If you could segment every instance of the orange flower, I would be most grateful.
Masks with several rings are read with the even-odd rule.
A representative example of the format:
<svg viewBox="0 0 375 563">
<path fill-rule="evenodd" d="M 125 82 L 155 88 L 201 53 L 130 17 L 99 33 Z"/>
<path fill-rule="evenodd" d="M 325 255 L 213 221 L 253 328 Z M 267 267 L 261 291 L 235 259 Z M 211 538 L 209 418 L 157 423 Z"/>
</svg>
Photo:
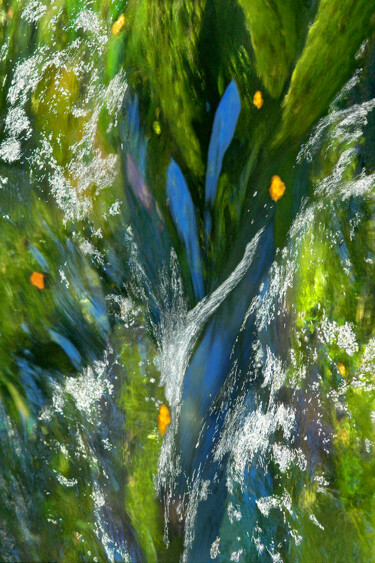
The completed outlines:
<svg viewBox="0 0 375 563">
<path fill-rule="evenodd" d="M 158 425 L 159 433 L 162 435 L 164 435 L 171 421 L 170 412 L 168 408 L 164 405 L 162 403 L 159 408 L 159 413 L 157 421 L 158 421 Z"/>
<path fill-rule="evenodd" d="M 39 289 L 43 290 L 45 286 L 44 281 L 44 275 L 41 273 L 37 272 L 33 272 L 31 276 L 30 275 L 30 280 L 33 285 Z"/>
<path fill-rule="evenodd" d="M 340 362 L 340 363 L 337 364 L 337 365 L 340 375 L 344 377 L 346 374 L 346 369 L 344 364 Z"/>
<path fill-rule="evenodd" d="M 121 14 L 113 25 L 111 30 L 114 35 L 118 35 L 121 32 L 125 25 L 126 21 L 125 15 L 123 14 Z"/>
<path fill-rule="evenodd" d="M 286 187 L 284 183 L 279 176 L 275 175 L 272 178 L 271 183 L 270 190 L 269 188 L 270 195 L 273 201 L 277 202 L 284 194 Z"/>
<path fill-rule="evenodd" d="M 256 91 L 253 98 L 253 103 L 258 110 L 262 107 L 264 102 L 263 100 L 261 91 Z"/>
</svg>

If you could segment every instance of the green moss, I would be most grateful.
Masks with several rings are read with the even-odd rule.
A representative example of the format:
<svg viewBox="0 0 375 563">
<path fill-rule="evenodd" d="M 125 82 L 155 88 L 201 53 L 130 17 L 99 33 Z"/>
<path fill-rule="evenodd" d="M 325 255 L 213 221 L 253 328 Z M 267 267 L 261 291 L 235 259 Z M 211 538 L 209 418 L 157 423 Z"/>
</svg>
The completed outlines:
<svg viewBox="0 0 375 563">
<path fill-rule="evenodd" d="M 164 402 L 162 389 L 158 385 L 159 374 L 154 364 L 156 353 L 152 343 L 140 328 L 127 333 L 126 343 L 122 348 L 121 359 L 127 371 L 127 380 L 122 392 L 120 402 L 126 414 L 126 438 L 125 459 L 128 475 L 125 496 L 125 509 L 136 532 L 137 538 L 147 562 L 157 562 L 157 553 L 166 549 L 163 543 L 163 516 L 160 502 L 156 495 L 154 480 L 157 473 L 158 461 L 162 440 L 157 427 L 158 405 Z"/>
<path fill-rule="evenodd" d="M 130 3 L 127 10 L 130 32 L 125 51 L 125 64 L 129 68 L 132 83 L 143 87 L 144 91 L 150 97 L 153 107 L 160 107 L 163 119 L 167 122 L 170 133 L 179 146 L 186 163 L 196 174 L 202 174 L 203 170 L 201 151 L 193 125 L 193 120 L 198 120 L 205 108 L 199 97 L 199 84 L 202 79 L 199 69 L 197 47 L 204 3 L 200 0 L 179 1 L 162 5 L 156 0 L 138 0 Z"/>
<path fill-rule="evenodd" d="M 244 9 L 251 36 L 251 42 L 255 55 L 256 66 L 258 74 L 271 96 L 276 98 L 280 96 L 290 73 L 291 65 L 296 55 L 301 17 L 303 13 L 304 2 L 296 0 L 278 0 L 271 2 L 260 0 L 240 0 L 240 4 Z"/>
<path fill-rule="evenodd" d="M 283 113 L 281 130 L 277 134 L 275 143 L 278 145 L 287 141 L 300 138 L 321 115 L 327 111 L 327 106 L 333 97 L 350 77 L 356 65 L 355 55 L 361 44 L 375 26 L 375 14 L 373 5 L 366 0 L 360 0 L 354 3 L 350 0 L 333 1 L 329 0 L 321 0 L 316 18 L 309 31 L 304 49 L 293 72 L 289 89 L 283 104 Z"/>
</svg>

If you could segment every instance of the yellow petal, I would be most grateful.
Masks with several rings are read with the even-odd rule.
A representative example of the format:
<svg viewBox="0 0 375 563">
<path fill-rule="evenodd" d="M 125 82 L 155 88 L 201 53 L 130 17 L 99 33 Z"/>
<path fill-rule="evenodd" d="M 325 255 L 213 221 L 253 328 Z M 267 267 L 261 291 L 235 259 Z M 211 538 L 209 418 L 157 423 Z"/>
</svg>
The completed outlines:
<svg viewBox="0 0 375 563">
<path fill-rule="evenodd" d="M 159 434 L 164 435 L 171 421 L 169 409 L 164 405 L 162 404 L 159 408 L 158 423 Z"/>
<path fill-rule="evenodd" d="M 112 26 L 112 30 L 111 30 L 114 35 L 118 35 L 124 27 L 126 22 L 126 19 L 124 14 L 121 14 L 116 21 Z"/>
<path fill-rule="evenodd" d="M 44 275 L 38 272 L 33 272 L 31 276 L 30 275 L 30 280 L 33 285 L 39 289 L 44 289 L 45 285 L 44 284 Z"/>
<path fill-rule="evenodd" d="M 273 201 L 277 202 L 284 194 L 286 187 L 284 183 L 279 176 L 275 175 L 272 178 L 271 183 L 270 190 L 269 188 L 270 195 Z"/>
<path fill-rule="evenodd" d="M 153 126 L 153 128 L 156 134 L 159 135 L 161 134 L 161 127 L 159 121 L 154 121 Z"/>
<path fill-rule="evenodd" d="M 257 109 L 260 109 L 263 105 L 264 101 L 263 100 L 261 91 L 256 91 L 253 98 L 253 103 Z"/>
</svg>

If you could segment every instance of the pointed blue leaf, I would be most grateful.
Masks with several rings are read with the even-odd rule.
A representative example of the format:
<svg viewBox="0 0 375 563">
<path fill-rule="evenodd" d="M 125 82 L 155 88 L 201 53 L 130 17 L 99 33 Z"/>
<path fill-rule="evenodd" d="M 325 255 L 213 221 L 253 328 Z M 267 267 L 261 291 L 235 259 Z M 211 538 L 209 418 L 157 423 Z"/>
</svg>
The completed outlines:
<svg viewBox="0 0 375 563">
<path fill-rule="evenodd" d="M 175 223 L 179 236 L 183 239 L 186 249 L 188 263 L 190 270 L 195 295 L 198 299 L 202 299 L 204 294 L 203 285 L 203 271 L 198 238 L 197 224 L 194 207 L 185 179 L 179 167 L 172 158 L 167 173 L 167 196 L 169 199 L 169 205 L 174 223 Z"/>
<path fill-rule="evenodd" d="M 218 181 L 221 171 L 223 159 L 226 151 L 232 140 L 241 108 L 241 104 L 236 82 L 232 80 L 225 92 L 220 102 L 216 112 L 209 146 L 206 176 L 206 203 L 213 205 L 216 195 Z"/>
</svg>

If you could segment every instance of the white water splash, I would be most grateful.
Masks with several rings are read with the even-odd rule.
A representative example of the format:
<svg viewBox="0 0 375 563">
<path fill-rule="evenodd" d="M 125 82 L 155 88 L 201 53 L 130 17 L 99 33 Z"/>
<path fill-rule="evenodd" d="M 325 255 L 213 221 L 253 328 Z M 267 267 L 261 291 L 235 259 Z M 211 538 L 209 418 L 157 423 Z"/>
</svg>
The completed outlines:
<svg viewBox="0 0 375 563">
<path fill-rule="evenodd" d="M 38 0 L 30 0 L 23 10 L 21 16 L 26 22 L 31 23 L 37 22 L 40 18 L 44 16 L 47 10 L 47 6 Z"/>
<path fill-rule="evenodd" d="M 246 247 L 243 258 L 229 277 L 213 293 L 202 300 L 191 311 L 187 312 L 180 281 L 175 270 L 171 279 L 175 290 L 175 298 L 172 303 L 173 311 L 164 311 L 160 325 L 156 330 L 158 335 L 161 373 L 160 384 L 165 386 L 165 395 L 171 409 L 171 424 L 164 438 L 158 464 L 158 472 L 156 482 L 157 489 L 165 492 L 165 541 L 167 541 L 167 527 L 169 515 L 169 506 L 175 481 L 180 471 L 179 460 L 174 454 L 174 443 L 179 421 L 182 389 L 184 378 L 194 347 L 205 324 L 245 275 L 252 262 L 263 231 L 261 229 Z M 197 477 L 194 481 L 188 496 L 188 520 L 185 524 L 184 555 L 185 560 L 192 544 L 194 536 L 194 525 L 198 504 L 203 497 L 207 486 Z"/>
<path fill-rule="evenodd" d="M 212 544 L 210 550 L 210 555 L 211 559 L 216 559 L 216 558 L 220 553 L 220 537 L 218 536 Z"/>
<path fill-rule="evenodd" d="M 358 346 L 353 326 L 347 322 L 342 325 L 338 325 L 335 321 L 329 321 L 325 316 L 320 325 L 318 332 L 318 338 L 323 342 L 330 344 L 336 343 L 338 347 L 344 350 L 349 356 L 353 356 L 358 350 Z"/>
<path fill-rule="evenodd" d="M 72 40 L 64 49 L 56 50 L 54 36 L 58 34 L 63 14 L 57 3 L 53 2 L 48 8 L 38 0 L 32 0 L 23 10 L 22 17 L 30 26 L 54 14 L 48 23 L 52 45 L 37 45 L 31 56 L 16 64 L 7 96 L 8 109 L 5 120 L 5 136 L 0 148 L 0 159 L 12 163 L 24 159 L 24 144 L 32 132 L 29 118 L 27 114 L 32 95 L 38 89 L 37 105 L 46 104 L 51 117 L 59 115 L 61 99 L 67 101 L 65 120 L 70 116 L 72 120 L 80 119 L 82 123 L 80 139 L 70 146 L 70 153 L 65 162 L 56 162 L 56 153 L 61 147 L 61 131 L 51 130 L 40 122 L 34 133 L 36 146 L 23 164 L 38 183 L 47 183 L 60 208 L 64 211 L 66 221 L 85 218 L 92 209 L 93 201 L 100 190 L 111 187 L 119 174 L 119 162 L 116 154 L 105 154 L 103 148 L 98 146 L 99 118 L 104 109 L 110 116 L 107 134 L 115 126 L 127 86 L 125 73 L 122 69 L 105 85 L 105 65 L 103 61 L 111 34 L 107 24 L 93 10 L 85 9 L 78 13 L 72 28 L 85 37 Z M 82 89 L 78 101 L 69 105 L 70 90 L 64 86 L 64 76 L 75 82 Z M 55 92 L 52 96 L 47 78 L 50 73 L 53 77 Z"/>
<path fill-rule="evenodd" d="M 165 392 L 168 403 L 176 409 L 180 402 L 183 379 L 195 344 L 205 324 L 230 293 L 238 284 L 244 276 L 251 264 L 261 237 L 264 230 L 260 230 L 246 247 L 242 260 L 228 278 L 210 295 L 202 299 L 193 309 L 185 314 L 182 303 L 178 312 L 178 318 L 173 318 L 168 311 L 163 314 L 159 330 L 159 341 L 161 373 L 160 384 L 165 386 Z"/>
<path fill-rule="evenodd" d="M 375 107 L 375 98 L 360 104 L 356 104 L 347 109 L 339 110 L 333 109 L 325 118 L 321 119 L 306 144 L 302 145 L 301 149 L 297 157 L 297 162 L 300 163 L 304 160 L 310 163 L 319 150 L 328 130 L 333 128 L 331 139 L 328 148 L 332 147 L 333 141 L 344 143 L 348 142 L 352 143 L 358 141 L 362 135 L 363 128 L 367 123 L 367 116 Z M 354 81 L 349 84 L 351 88 L 357 83 Z"/>
</svg>

